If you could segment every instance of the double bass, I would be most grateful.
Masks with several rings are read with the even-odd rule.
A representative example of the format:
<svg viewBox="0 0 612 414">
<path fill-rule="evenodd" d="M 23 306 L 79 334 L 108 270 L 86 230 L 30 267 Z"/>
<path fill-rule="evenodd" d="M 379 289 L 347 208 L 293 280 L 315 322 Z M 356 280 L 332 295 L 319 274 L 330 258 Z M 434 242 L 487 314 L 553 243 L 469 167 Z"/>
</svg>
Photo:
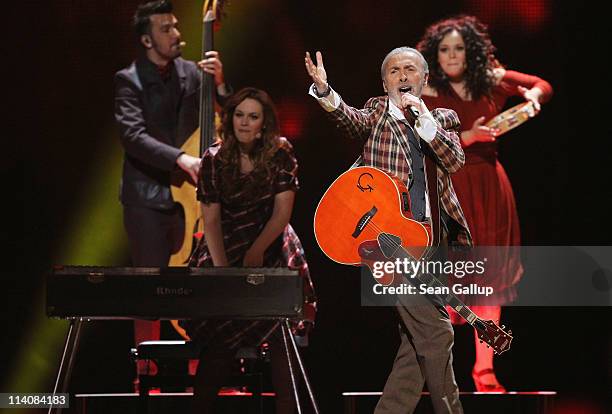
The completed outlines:
<svg viewBox="0 0 612 414">
<path fill-rule="evenodd" d="M 172 252 L 168 266 L 186 266 L 194 247 L 195 234 L 203 232 L 203 219 L 196 196 L 196 189 L 188 174 L 180 170 L 172 177 L 171 190 L 174 201 L 182 206 L 185 222 L 183 240 L 177 250 Z M 189 155 L 201 158 L 206 149 L 213 144 L 215 136 L 215 84 L 213 75 L 201 71 L 199 127 L 185 142 L 180 149 Z M 206 53 L 213 50 L 214 23 L 220 19 L 223 0 L 204 0 L 203 13 L 202 47 L 201 58 L 206 59 Z M 173 319 L 172 324 L 179 334 L 185 338 L 189 339 L 185 331 Z"/>
</svg>

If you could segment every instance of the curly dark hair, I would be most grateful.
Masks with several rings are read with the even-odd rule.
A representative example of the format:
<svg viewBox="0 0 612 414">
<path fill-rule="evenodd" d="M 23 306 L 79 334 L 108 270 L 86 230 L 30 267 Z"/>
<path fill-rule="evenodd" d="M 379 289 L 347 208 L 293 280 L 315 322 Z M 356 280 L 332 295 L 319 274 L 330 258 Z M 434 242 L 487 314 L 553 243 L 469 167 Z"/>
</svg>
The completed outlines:
<svg viewBox="0 0 612 414">
<path fill-rule="evenodd" d="M 438 60 L 438 47 L 444 36 L 455 30 L 462 36 L 466 49 L 466 61 L 467 67 L 465 73 L 466 88 L 474 101 L 484 95 L 490 96 L 491 90 L 495 83 L 493 76 L 493 69 L 501 66 L 494 56 L 495 48 L 490 39 L 486 25 L 473 16 L 460 15 L 436 22 L 428 27 L 424 35 L 417 45 L 417 49 L 423 54 L 429 65 L 430 71 L 428 84 L 440 92 L 450 95 L 451 89 L 448 78 L 440 66 Z"/>
<path fill-rule="evenodd" d="M 246 197 L 258 195 L 272 181 L 271 161 L 281 145 L 279 121 L 274 104 L 270 97 L 265 91 L 251 87 L 246 87 L 237 92 L 228 99 L 224 106 L 221 123 L 218 133 L 222 144 L 218 154 L 221 164 L 220 176 L 223 183 L 221 190 L 223 194 L 228 195 L 235 194 L 240 191 L 245 191 Z M 244 181 L 240 179 L 240 150 L 239 143 L 234 134 L 233 117 L 237 106 L 248 98 L 256 100 L 262 105 L 264 122 L 262 127 L 261 138 L 257 139 L 249 155 L 254 165 L 254 169 L 250 176 L 249 185 L 245 185 Z"/>
</svg>

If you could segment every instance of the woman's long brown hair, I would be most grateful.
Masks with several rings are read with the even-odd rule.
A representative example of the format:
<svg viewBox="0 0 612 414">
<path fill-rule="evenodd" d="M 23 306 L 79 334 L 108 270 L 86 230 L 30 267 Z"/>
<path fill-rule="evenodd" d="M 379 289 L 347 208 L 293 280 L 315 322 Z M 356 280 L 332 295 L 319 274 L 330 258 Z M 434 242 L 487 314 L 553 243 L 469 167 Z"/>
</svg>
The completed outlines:
<svg viewBox="0 0 612 414">
<path fill-rule="evenodd" d="M 242 89 L 230 97 L 223 108 L 222 123 L 219 130 L 219 136 L 222 142 L 219 152 L 219 158 L 222 164 L 220 174 L 222 184 L 221 189 L 222 194 L 229 196 L 245 190 L 246 195 L 254 197 L 262 192 L 266 186 L 270 184 L 272 172 L 270 167 L 272 159 L 280 146 L 280 131 L 277 113 L 274 105 L 270 97 L 265 91 L 251 87 Z M 240 150 L 239 143 L 235 136 L 233 125 L 233 117 L 237 106 L 248 98 L 256 100 L 263 106 L 263 124 L 261 132 L 261 138 L 257 139 L 249 155 L 254 165 L 254 169 L 250 175 L 249 185 L 245 187 L 240 178 Z"/>
</svg>

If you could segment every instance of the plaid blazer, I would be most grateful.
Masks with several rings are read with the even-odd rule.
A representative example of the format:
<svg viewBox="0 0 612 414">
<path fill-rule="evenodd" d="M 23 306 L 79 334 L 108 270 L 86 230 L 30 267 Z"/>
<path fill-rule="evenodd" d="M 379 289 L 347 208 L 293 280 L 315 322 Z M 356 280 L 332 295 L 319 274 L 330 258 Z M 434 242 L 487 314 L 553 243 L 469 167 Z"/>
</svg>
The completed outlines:
<svg viewBox="0 0 612 414">
<path fill-rule="evenodd" d="M 408 147 L 407 129 L 412 127 L 407 122 L 398 120 L 389 113 L 389 100 L 387 96 L 370 98 L 361 110 L 349 106 L 342 101 L 337 109 L 328 113 L 339 128 L 343 129 L 349 137 L 364 141 L 362 156 L 364 165 L 375 167 L 399 177 L 408 187 L 412 176 L 412 171 L 410 155 L 404 153 L 400 140 Z M 439 108 L 431 112 L 438 125 L 436 137 L 429 143 L 421 139 L 421 143 L 427 144 L 435 155 L 434 159 L 437 165 L 437 181 L 441 208 L 460 226 L 450 241 L 462 245 L 471 245 L 472 241 L 467 224 L 449 175 L 464 166 L 465 157 L 457 134 L 460 127 L 460 121 L 454 110 Z M 415 137 L 419 135 L 413 130 Z"/>
</svg>

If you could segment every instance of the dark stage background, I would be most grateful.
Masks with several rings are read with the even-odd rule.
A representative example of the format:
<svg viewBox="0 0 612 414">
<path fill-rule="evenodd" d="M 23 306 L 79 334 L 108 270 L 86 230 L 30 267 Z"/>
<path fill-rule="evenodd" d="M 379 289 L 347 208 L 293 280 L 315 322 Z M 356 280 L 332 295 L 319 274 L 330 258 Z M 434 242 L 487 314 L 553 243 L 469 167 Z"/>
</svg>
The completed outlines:
<svg viewBox="0 0 612 414">
<path fill-rule="evenodd" d="M 310 1 L 232 1 L 217 39 L 225 66 L 226 77 L 236 89 L 250 85 L 268 90 L 278 106 L 284 133 L 292 140 L 299 158 L 301 186 L 292 221 L 304 244 L 320 300 L 317 325 L 305 356 L 322 412 L 341 412 L 340 392 L 381 390 L 394 358 L 398 338 L 392 309 L 360 308 L 358 270 L 333 264 L 318 250 L 312 230 L 312 219 L 318 200 L 332 180 L 357 157 L 360 145 L 341 136 L 306 92 L 309 84 L 303 65 L 304 51 L 322 50 L 330 82 L 349 104 L 360 107 L 368 97 L 382 93 L 379 68 L 382 58 L 392 47 L 415 44 L 429 23 L 459 12 L 476 14 L 489 24 L 499 60 L 509 68 L 539 75 L 552 83 L 556 93 L 538 117 L 500 139 L 500 158 L 514 186 L 525 245 L 606 245 L 610 243 L 609 205 L 612 200 L 608 182 L 610 122 L 596 123 L 597 75 L 599 59 L 585 58 L 591 40 L 607 31 L 579 8 L 551 1 L 443 1 L 422 3 L 398 1 L 373 2 L 362 0 Z M 21 39 L 11 44 L 5 67 L 10 100 L 5 98 L 8 125 L 16 130 L 4 137 L 10 156 L 5 156 L 3 168 L 15 210 L 9 218 L 4 243 L 11 255 L 4 263 L 3 334 L 1 340 L 2 391 L 48 392 L 53 384 L 48 374 L 35 389 L 14 389 L 16 376 L 35 377 L 46 368 L 53 373 L 60 354 L 53 352 L 42 361 L 36 349 L 59 349 L 57 339 L 52 343 L 40 335 L 45 325 L 35 323 L 44 313 L 44 274 L 54 263 L 112 265 L 129 265 L 117 194 L 120 146 L 113 120 L 113 73 L 130 63 L 137 50 L 129 23 L 137 1 L 61 1 L 28 3 L 9 9 L 10 31 Z M 610 391 L 611 353 L 610 309 L 600 308 L 507 308 L 503 312 L 503 323 L 512 327 L 516 339 L 512 350 L 496 360 L 497 376 L 509 390 L 557 390 L 563 401 L 602 402 Z M 96 322 L 87 326 L 71 390 L 93 392 L 130 392 L 133 369 L 127 354 L 131 344 L 131 322 Z M 473 390 L 470 372 L 474 356 L 472 330 L 457 326 L 454 352 L 457 379 L 462 390 Z M 175 1 L 176 11 L 187 46 L 185 57 L 196 60 L 199 52 L 199 5 Z M 26 365 L 19 355 L 32 346 L 31 361 Z M 13 237 L 13 217 L 24 217 Z M 119 223 L 115 237 L 107 233 Z M 111 249 L 114 255 L 95 255 Z"/>
</svg>

